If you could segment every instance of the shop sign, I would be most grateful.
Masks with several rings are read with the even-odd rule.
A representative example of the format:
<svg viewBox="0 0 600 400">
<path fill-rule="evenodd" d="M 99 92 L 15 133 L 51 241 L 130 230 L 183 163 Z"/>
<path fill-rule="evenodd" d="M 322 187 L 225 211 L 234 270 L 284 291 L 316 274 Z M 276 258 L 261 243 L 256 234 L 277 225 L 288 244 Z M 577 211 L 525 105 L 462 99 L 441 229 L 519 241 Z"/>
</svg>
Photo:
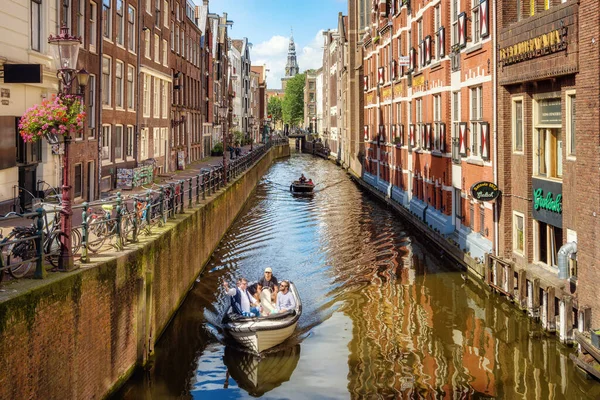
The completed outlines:
<svg viewBox="0 0 600 400">
<path fill-rule="evenodd" d="M 537 220 L 560 228 L 562 227 L 562 183 L 541 179 L 532 178 L 533 202 L 532 217 Z"/>
<path fill-rule="evenodd" d="M 567 30 L 565 26 L 545 34 L 505 47 L 499 50 L 499 63 L 504 66 L 524 61 L 553 53 L 566 49 L 567 45 Z"/>
<path fill-rule="evenodd" d="M 538 124 L 555 124 L 559 125 L 562 123 L 561 102 L 561 98 L 557 98 L 553 99 L 546 99 L 538 101 L 539 119 Z"/>
<path fill-rule="evenodd" d="M 475 200 L 482 201 L 493 201 L 497 199 L 500 194 L 500 191 L 497 185 L 491 182 L 483 181 L 475 183 L 471 187 L 471 192 L 472 196 Z"/>
</svg>

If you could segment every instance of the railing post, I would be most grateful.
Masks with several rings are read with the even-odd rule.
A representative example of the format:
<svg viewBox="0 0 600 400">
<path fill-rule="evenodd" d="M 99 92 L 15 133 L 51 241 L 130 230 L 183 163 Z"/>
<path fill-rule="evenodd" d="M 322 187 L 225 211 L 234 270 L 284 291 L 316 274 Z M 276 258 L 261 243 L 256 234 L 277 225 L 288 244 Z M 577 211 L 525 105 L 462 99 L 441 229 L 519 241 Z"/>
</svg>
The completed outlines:
<svg viewBox="0 0 600 400">
<path fill-rule="evenodd" d="M 159 209 L 160 213 L 160 217 L 162 221 L 163 224 L 166 223 L 166 219 L 164 207 L 165 194 L 164 193 L 164 187 L 162 186 L 161 185 L 160 190 L 159 198 L 160 202 Z"/>
<path fill-rule="evenodd" d="M 204 173 L 202 175 L 202 197 L 204 201 L 206 198 L 206 183 L 207 185 L 206 175 L 208 174 Z"/>
<path fill-rule="evenodd" d="M 176 208 L 175 202 L 176 198 L 175 191 L 175 184 L 171 183 L 170 185 L 169 183 L 170 188 L 169 199 L 169 206 L 168 215 L 172 217 L 174 217 L 176 212 L 175 208 Z"/>
<path fill-rule="evenodd" d="M 132 242 L 136 243 L 137 241 L 138 235 L 139 219 L 138 200 L 135 196 L 134 198 L 133 207 L 133 217 L 132 221 L 133 229 L 133 233 Z"/>
<path fill-rule="evenodd" d="M 36 247 L 36 269 L 34 274 L 34 278 L 39 279 L 44 279 L 43 256 L 43 250 L 44 220 L 44 211 L 41 207 L 36 210 L 37 214 L 36 222 L 37 224 L 37 232 L 35 241 Z"/>
<path fill-rule="evenodd" d="M 196 204 L 199 204 L 200 202 L 200 174 L 197 174 L 196 177 Z"/>
<path fill-rule="evenodd" d="M 146 211 L 145 215 L 147 226 L 149 227 L 151 223 L 151 191 L 147 189 L 146 196 Z M 162 200 L 161 202 L 161 209 L 162 207 Z"/>
<path fill-rule="evenodd" d="M 117 194 L 116 218 L 116 224 L 117 244 L 117 248 L 122 249 L 123 247 L 123 239 L 121 229 L 122 215 L 121 217 L 122 203 L 121 193 L 120 190 Z"/>
<path fill-rule="evenodd" d="M 180 180 L 179 182 L 180 190 L 180 200 L 179 198 L 180 204 L 180 213 L 182 213 L 184 212 L 185 192 L 184 187 L 185 189 L 184 180 Z"/>
<path fill-rule="evenodd" d="M 81 263 L 85 263 L 89 262 L 88 245 L 89 232 L 88 231 L 88 218 L 87 211 L 89 206 L 88 202 L 83 202 L 82 221 L 82 250 Z"/>
</svg>

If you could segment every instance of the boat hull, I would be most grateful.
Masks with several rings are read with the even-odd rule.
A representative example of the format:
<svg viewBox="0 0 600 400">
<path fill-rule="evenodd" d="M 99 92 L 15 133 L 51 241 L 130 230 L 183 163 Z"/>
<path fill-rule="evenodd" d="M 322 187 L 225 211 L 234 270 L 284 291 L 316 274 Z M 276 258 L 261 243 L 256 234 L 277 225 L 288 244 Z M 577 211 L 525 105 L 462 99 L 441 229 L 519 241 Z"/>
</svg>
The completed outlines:
<svg viewBox="0 0 600 400">
<path fill-rule="evenodd" d="M 304 184 L 296 181 L 291 184 L 290 189 L 293 193 L 312 193 L 314 189 L 315 184 Z"/>
<path fill-rule="evenodd" d="M 296 321 L 291 325 L 282 329 L 253 332 L 229 332 L 232 338 L 245 347 L 257 353 L 260 353 L 276 346 L 282 343 L 294 333 L 297 323 Z"/>
</svg>

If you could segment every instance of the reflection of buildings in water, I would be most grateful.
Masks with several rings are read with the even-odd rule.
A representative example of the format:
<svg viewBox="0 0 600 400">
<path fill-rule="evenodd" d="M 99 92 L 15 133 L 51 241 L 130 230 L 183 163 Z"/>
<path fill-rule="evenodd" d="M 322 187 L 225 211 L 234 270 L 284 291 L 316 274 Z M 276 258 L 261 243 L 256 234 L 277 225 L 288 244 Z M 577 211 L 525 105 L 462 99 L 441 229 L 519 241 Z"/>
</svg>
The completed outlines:
<svg viewBox="0 0 600 400">
<path fill-rule="evenodd" d="M 236 350 L 230 347 L 226 347 L 223 361 L 231 377 L 235 380 L 239 387 L 245 390 L 252 396 L 260 396 L 274 389 L 289 380 L 297 365 L 300 357 L 300 344 L 276 352 L 263 354 L 259 357 L 252 354 Z"/>
</svg>

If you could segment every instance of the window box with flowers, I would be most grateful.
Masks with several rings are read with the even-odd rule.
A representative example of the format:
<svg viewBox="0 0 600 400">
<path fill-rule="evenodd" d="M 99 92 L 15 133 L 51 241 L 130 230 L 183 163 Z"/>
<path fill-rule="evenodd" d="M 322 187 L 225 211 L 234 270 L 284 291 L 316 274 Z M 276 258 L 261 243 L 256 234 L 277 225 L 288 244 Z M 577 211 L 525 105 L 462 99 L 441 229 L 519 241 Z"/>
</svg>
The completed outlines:
<svg viewBox="0 0 600 400">
<path fill-rule="evenodd" d="M 394 138 L 394 145 L 398 148 L 402 147 L 401 146 L 401 137 L 398 136 Z"/>
<path fill-rule="evenodd" d="M 71 95 L 64 95 L 60 96 L 54 95 L 50 99 L 46 99 L 41 103 L 29 108 L 21 118 L 19 124 L 19 131 L 21 136 L 25 142 L 32 143 L 44 138 L 51 144 L 59 144 L 60 135 L 66 139 L 83 129 L 83 125 L 85 117 L 81 101 L 77 96 Z"/>
</svg>

